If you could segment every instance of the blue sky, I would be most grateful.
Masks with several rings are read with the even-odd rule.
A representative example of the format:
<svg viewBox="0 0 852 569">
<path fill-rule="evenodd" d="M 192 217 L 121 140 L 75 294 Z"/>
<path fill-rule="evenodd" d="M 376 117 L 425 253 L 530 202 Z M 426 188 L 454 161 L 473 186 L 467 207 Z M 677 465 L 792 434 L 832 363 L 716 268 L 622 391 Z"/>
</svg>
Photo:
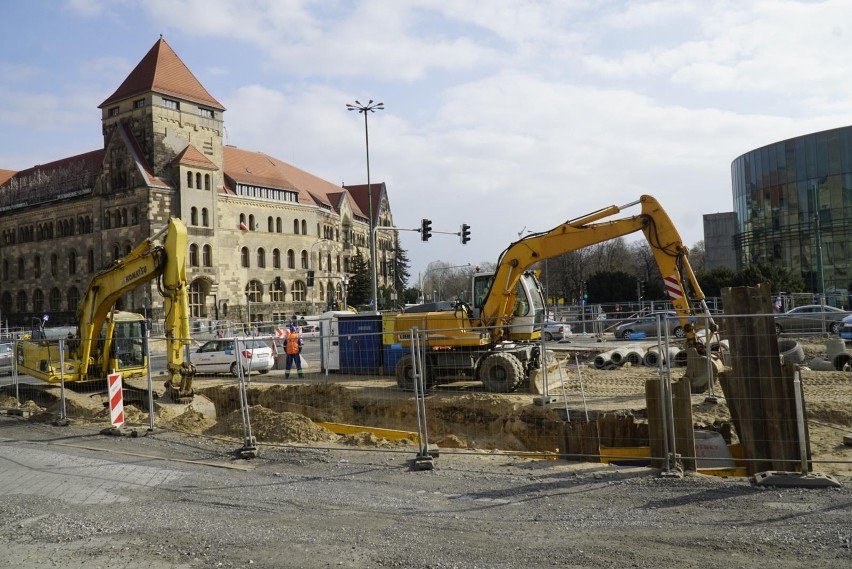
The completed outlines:
<svg viewBox="0 0 852 569">
<path fill-rule="evenodd" d="M 0 168 L 17 170 L 102 147 L 99 106 L 162 35 L 213 96 L 226 106 L 227 143 L 249 150 L 262 151 L 338 184 L 366 183 L 363 119 L 344 107 L 357 99 L 382 101 L 387 109 L 369 116 L 371 180 L 387 182 L 396 227 L 417 228 L 422 217 L 432 218 L 434 231 L 457 231 L 461 222 L 471 225 L 472 241 L 463 247 L 455 236 L 437 234 L 425 244 L 416 233 L 400 233 L 415 276 L 434 260 L 455 265 L 493 261 L 523 228 L 542 231 L 608 205 L 630 203 L 646 192 L 661 200 L 688 246 L 704 238 L 702 214 L 732 210 L 730 164 L 741 153 L 779 140 L 849 124 L 852 87 L 852 1 L 667 1 L 385 0 L 364 1 L 304 0 L 0 0 Z"/>
</svg>

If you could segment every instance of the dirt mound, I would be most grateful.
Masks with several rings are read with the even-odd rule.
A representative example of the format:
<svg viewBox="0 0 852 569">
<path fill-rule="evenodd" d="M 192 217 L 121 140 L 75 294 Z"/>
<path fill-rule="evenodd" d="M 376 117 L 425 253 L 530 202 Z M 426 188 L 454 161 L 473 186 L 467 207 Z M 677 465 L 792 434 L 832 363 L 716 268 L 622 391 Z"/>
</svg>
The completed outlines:
<svg viewBox="0 0 852 569">
<path fill-rule="evenodd" d="M 390 441 L 386 439 L 378 437 L 375 434 L 367 432 L 358 433 L 356 434 L 341 436 L 338 443 L 348 446 L 373 447 L 378 448 L 387 448 L 413 445 L 414 443 L 408 439 L 403 439 L 396 441 Z"/>
<path fill-rule="evenodd" d="M 267 442 L 296 443 L 309 443 L 338 441 L 338 436 L 327 429 L 319 426 L 303 415 L 290 412 L 277 412 L 258 405 L 249 407 L 252 434 L 260 441 Z M 206 430 L 206 434 L 231 437 L 241 439 L 245 436 L 242 415 L 238 409 L 219 420 L 217 424 Z"/>
<path fill-rule="evenodd" d="M 193 433 L 202 433 L 212 427 L 216 422 L 207 418 L 201 413 L 189 406 L 185 412 L 175 417 L 168 418 L 161 415 L 160 419 L 163 425 L 169 428 L 176 430 Z"/>
</svg>

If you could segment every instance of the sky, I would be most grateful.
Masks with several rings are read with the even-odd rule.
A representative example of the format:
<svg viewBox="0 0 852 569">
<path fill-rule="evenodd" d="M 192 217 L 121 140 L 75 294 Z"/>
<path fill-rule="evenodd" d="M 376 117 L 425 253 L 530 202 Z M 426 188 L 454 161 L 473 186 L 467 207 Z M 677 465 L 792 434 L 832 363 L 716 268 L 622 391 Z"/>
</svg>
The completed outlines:
<svg viewBox="0 0 852 569">
<path fill-rule="evenodd" d="M 732 211 L 730 162 L 751 149 L 804 134 L 848 125 L 852 101 L 852 1 L 802 1 L 431 0 L 0 0 L 0 169 L 19 170 L 103 147 L 99 107 L 162 35 L 209 92 L 225 106 L 226 143 L 248 150 L 264 152 L 336 184 L 366 184 L 366 145 L 363 115 L 346 111 L 346 103 L 383 102 L 385 109 L 368 115 L 370 180 L 386 183 L 395 227 L 416 230 L 422 218 L 432 219 L 433 239 L 424 243 L 415 231 L 400 231 L 400 240 L 411 261 L 412 283 L 435 260 L 454 266 L 491 262 L 524 231 L 544 231 L 606 206 L 630 204 L 645 193 L 657 197 L 689 247 L 703 239 L 703 214 Z M 463 222 L 471 226 L 471 241 L 463 246 L 456 234 Z"/>
</svg>

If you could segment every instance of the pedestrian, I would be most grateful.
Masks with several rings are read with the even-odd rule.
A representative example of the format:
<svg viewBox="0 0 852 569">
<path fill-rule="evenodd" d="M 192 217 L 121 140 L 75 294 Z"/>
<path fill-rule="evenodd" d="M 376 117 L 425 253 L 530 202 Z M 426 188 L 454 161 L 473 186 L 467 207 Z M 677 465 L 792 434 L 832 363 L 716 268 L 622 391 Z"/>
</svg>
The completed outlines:
<svg viewBox="0 0 852 569">
<path fill-rule="evenodd" d="M 297 330 L 295 326 L 291 325 L 285 331 L 285 345 L 286 355 L 285 378 L 289 378 L 292 365 L 295 363 L 299 379 L 304 377 L 301 365 L 301 358 L 300 353 L 302 349 L 302 342 L 301 335 Z"/>
</svg>

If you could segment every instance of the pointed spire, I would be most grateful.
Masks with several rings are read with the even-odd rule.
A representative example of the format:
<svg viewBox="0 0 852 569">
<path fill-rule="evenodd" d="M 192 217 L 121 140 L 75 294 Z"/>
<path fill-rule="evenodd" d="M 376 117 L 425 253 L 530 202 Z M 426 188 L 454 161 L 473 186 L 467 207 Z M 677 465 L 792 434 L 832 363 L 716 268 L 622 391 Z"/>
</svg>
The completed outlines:
<svg viewBox="0 0 852 569">
<path fill-rule="evenodd" d="M 98 107 L 102 108 L 123 99 L 153 91 L 162 94 L 199 103 L 220 110 L 226 110 L 217 100 L 211 96 L 162 37 L 159 39 L 113 94 Z"/>
</svg>

